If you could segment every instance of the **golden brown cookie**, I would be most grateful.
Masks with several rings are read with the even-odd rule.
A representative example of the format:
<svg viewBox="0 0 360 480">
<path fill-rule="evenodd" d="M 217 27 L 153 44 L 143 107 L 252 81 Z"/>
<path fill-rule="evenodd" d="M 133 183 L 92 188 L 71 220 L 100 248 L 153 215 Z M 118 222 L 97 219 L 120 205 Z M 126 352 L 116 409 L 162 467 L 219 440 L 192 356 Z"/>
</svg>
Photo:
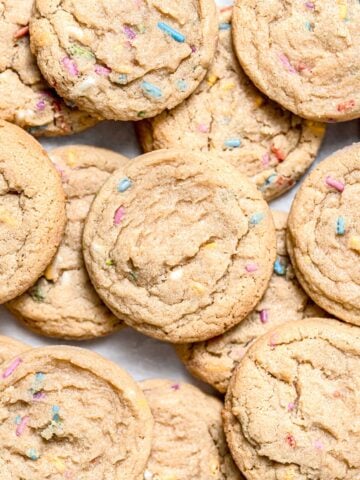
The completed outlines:
<svg viewBox="0 0 360 480">
<path fill-rule="evenodd" d="M 313 318 L 283 325 L 264 335 L 253 345 L 240 363 L 231 380 L 227 395 L 223 417 L 227 439 L 235 461 L 248 480 L 357 480 L 360 476 L 360 442 L 359 429 L 360 401 L 360 329 L 335 320 Z"/>
<path fill-rule="evenodd" d="M 91 204 L 97 192 L 111 173 L 126 163 L 128 159 L 112 151 L 86 146 L 72 146 L 55 149 L 50 154 L 52 160 L 61 175 L 67 200 L 66 210 L 67 222 L 64 236 L 54 259 L 38 282 L 27 292 L 6 305 L 13 314 L 24 322 L 31 330 L 44 335 L 62 338 L 82 340 L 108 334 L 118 329 L 122 322 L 113 315 L 102 302 L 96 293 L 86 272 L 81 249 L 83 228 Z"/>
<path fill-rule="evenodd" d="M 299 280 L 305 290 L 316 303 L 331 314 L 348 322 L 360 325 L 360 211 L 359 207 L 360 189 L 360 144 L 355 144 L 336 152 L 318 165 L 316 169 L 307 176 L 294 200 L 289 217 L 288 246 L 290 256 Z"/>
<path fill-rule="evenodd" d="M 37 141 L 18 127 L 0 120 L 0 284 L 0 304 L 10 300 L 23 293 L 39 278 L 54 255 L 61 240 L 65 224 L 65 200 L 60 178 L 45 152 Z"/>
<path fill-rule="evenodd" d="M 216 8 L 213 0 L 184 0 L 180 3 L 169 0 L 134 1 L 100 0 L 90 3 L 86 0 L 55 2 L 51 0 L 38 0 L 30 26 L 32 47 L 43 75 L 59 94 L 88 111 L 109 119 L 120 120 L 136 120 L 153 116 L 168 108 L 174 108 L 193 92 L 204 77 L 214 54 L 217 38 L 217 27 Z"/>
<path fill-rule="evenodd" d="M 221 417 L 222 403 L 214 397 L 205 394 L 200 390 L 192 385 L 174 382 L 167 380 L 148 380 L 140 383 L 155 420 L 154 435 L 151 453 L 144 475 L 144 480 L 239 480 L 243 478 L 233 461 L 226 444 Z"/>
<path fill-rule="evenodd" d="M 231 9 L 227 8 L 222 11 L 219 21 L 219 43 L 214 61 L 206 77 L 192 96 L 173 110 L 165 111 L 155 118 L 136 123 L 139 140 L 145 152 L 163 148 L 180 147 L 205 152 L 212 152 L 217 156 L 229 161 L 241 172 L 251 177 L 256 183 L 267 200 L 277 197 L 292 187 L 313 161 L 320 146 L 325 130 L 322 124 L 304 120 L 284 110 L 279 106 L 262 95 L 247 77 L 240 66 L 233 50 L 231 34 Z"/>
<path fill-rule="evenodd" d="M 25 352 L 2 367 L 0 387 L 0 409 L 1 413 L 0 434 L 0 475 L 2 479 L 81 479 L 85 480 L 106 479 L 143 480 L 143 472 L 150 453 L 153 423 L 151 413 L 144 396 L 134 380 L 118 366 L 89 350 L 63 346 L 38 348 Z"/>
<path fill-rule="evenodd" d="M 237 365 L 248 349 L 256 339 L 276 326 L 286 322 L 298 320 L 321 313 L 314 310 L 312 303 L 300 286 L 296 278 L 287 253 L 285 244 L 286 232 L 287 214 L 283 212 L 272 211 L 277 233 L 277 257 L 274 267 L 274 271 L 265 294 L 260 302 L 247 318 L 227 332 L 207 341 L 183 345 L 179 345 L 176 349 L 180 358 L 191 373 L 202 380 L 210 384 L 222 393 L 226 392 L 232 374 Z M 326 316 L 325 312 L 320 316 Z"/>
<path fill-rule="evenodd" d="M 360 117 L 360 59 L 358 49 L 360 38 L 360 3 L 355 0 L 289 0 L 285 2 L 281 0 L 236 0 L 234 12 L 234 28 L 233 35 L 235 49 L 243 68 L 260 90 L 285 108 L 302 117 L 317 121 L 343 121 Z"/>
<path fill-rule="evenodd" d="M 98 120 L 88 114 L 66 104 L 46 82 L 42 76 L 30 49 L 29 30 L 29 22 L 34 0 L 13 1 L 9 0 L 0 0 L 0 118 L 17 124 L 36 136 L 46 136 L 67 135 L 81 131 L 96 124 Z"/>
<path fill-rule="evenodd" d="M 206 155 L 189 151 L 172 149 L 158 151 L 136 158 L 114 173 L 104 185 L 92 205 L 84 231 L 84 257 L 90 277 L 99 295 L 117 316 L 136 329 L 150 336 L 175 343 L 182 343 L 207 339 L 223 332 L 243 320 L 261 298 L 270 279 L 275 258 L 275 231 L 270 210 L 254 184 L 221 159 L 214 160 Z"/>
</svg>

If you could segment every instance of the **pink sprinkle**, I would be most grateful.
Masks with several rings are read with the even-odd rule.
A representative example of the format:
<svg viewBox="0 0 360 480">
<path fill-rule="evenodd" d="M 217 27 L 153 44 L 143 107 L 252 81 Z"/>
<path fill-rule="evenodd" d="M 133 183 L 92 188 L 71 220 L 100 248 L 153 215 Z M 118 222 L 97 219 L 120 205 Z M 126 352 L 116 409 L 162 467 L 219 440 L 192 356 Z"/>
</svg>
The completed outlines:
<svg viewBox="0 0 360 480">
<path fill-rule="evenodd" d="M 296 441 L 293 435 L 289 433 L 288 433 L 285 438 L 286 443 L 292 448 L 295 448 L 296 446 Z"/>
<path fill-rule="evenodd" d="M 279 58 L 284 67 L 291 73 L 297 73 L 296 70 L 291 64 L 288 58 L 285 54 L 281 53 L 283 54 L 279 54 Z"/>
<path fill-rule="evenodd" d="M 257 264 L 253 263 L 250 263 L 245 266 L 246 271 L 250 273 L 256 272 L 258 269 L 258 268 Z"/>
<path fill-rule="evenodd" d="M 95 73 L 102 76 L 108 76 L 113 71 L 109 68 L 104 66 L 99 65 L 95 65 Z"/>
<path fill-rule="evenodd" d="M 77 65 L 73 60 L 68 57 L 64 57 L 62 61 L 63 64 L 66 69 L 70 75 L 75 76 L 77 76 L 79 73 Z"/>
<path fill-rule="evenodd" d="M 22 362 L 22 360 L 21 358 L 17 358 L 13 360 L 13 361 L 7 369 L 3 372 L 2 377 L 4 379 L 10 377 L 19 366 Z"/>
<path fill-rule="evenodd" d="M 46 395 L 44 394 L 46 393 L 39 391 L 41 392 L 37 392 L 33 395 L 33 399 L 34 401 L 38 401 L 44 399 Z"/>
<path fill-rule="evenodd" d="M 316 440 L 314 443 L 314 445 L 315 449 L 322 450 L 324 447 L 324 445 L 320 440 Z"/>
<path fill-rule="evenodd" d="M 29 421 L 29 416 L 24 416 L 26 417 L 23 417 L 20 423 L 17 427 L 16 430 L 16 434 L 17 436 L 21 436 L 25 430 L 27 425 Z"/>
<path fill-rule="evenodd" d="M 295 403 L 293 402 L 291 402 L 289 403 L 287 408 L 289 412 L 294 410 L 295 408 Z"/>
<path fill-rule="evenodd" d="M 209 131 L 209 127 L 207 125 L 203 124 L 199 124 L 198 129 L 201 133 L 208 133 Z"/>
<path fill-rule="evenodd" d="M 173 391 L 178 391 L 180 389 L 180 385 L 179 384 L 175 384 L 171 386 L 171 389 L 175 390 Z"/>
<path fill-rule="evenodd" d="M 260 311 L 260 319 L 263 324 L 269 323 L 268 322 L 269 320 L 268 315 L 268 311 L 265 309 L 264 309 Z"/>
<path fill-rule="evenodd" d="M 125 215 L 125 211 L 124 207 L 120 206 L 116 211 L 114 217 L 114 225 L 119 225 L 123 219 Z"/>
<path fill-rule="evenodd" d="M 310 9 L 314 9 L 315 8 L 315 4 L 312 2 L 306 2 L 305 4 L 306 8 Z"/>
<path fill-rule="evenodd" d="M 343 192 L 345 187 L 345 184 L 329 176 L 327 177 L 326 178 L 326 184 L 329 186 L 334 188 L 340 192 Z"/>
<path fill-rule="evenodd" d="M 262 164 L 265 166 L 269 165 L 270 161 L 270 155 L 267 153 L 262 156 Z"/>
<path fill-rule="evenodd" d="M 134 30 L 128 26 L 126 24 L 123 29 L 125 34 L 129 40 L 134 40 L 136 37 L 137 36 Z"/>
<path fill-rule="evenodd" d="M 190 46 L 192 53 L 195 53 L 197 50 L 195 46 L 194 45 L 190 45 Z"/>
<path fill-rule="evenodd" d="M 43 111 L 45 109 L 46 105 L 46 103 L 44 99 L 42 99 L 36 104 L 36 108 L 40 111 Z"/>
<path fill-rule="evenodd" d="M 272 334 L 270 337 L 269 342 L 269 346 L 273 348 L 277 345 L 276 340 L 277 336 L 276 334 Z"/>
</svg>

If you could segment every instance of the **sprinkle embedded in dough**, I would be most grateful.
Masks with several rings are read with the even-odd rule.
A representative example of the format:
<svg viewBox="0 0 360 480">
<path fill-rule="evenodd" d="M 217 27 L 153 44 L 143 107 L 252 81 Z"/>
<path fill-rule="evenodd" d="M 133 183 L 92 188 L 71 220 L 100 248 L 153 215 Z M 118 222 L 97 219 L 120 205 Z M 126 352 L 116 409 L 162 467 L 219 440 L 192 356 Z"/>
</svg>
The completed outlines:
<svg viewBox="0 0 360 480">
<path fill-rule="evenodd" d="M 129 40 L 134 40 L 137 36 L 135 32 L 132 28 L 125 24 L 123 30 L 126 36 Z"/>
<path fill-rule="evenodd" d="M 347 0 L 337 0 L 339 14 L 339 18 L 343 20 L 345 20 L 347 17 Z"/>
<path fill-rule="evenodd" d="M 294 402 L 290 402 L 288 405 L 287 410 L 290 412 L 294 410 L 295 408 L 295 404 Z"/>
<path fill-rule="evenodd" d="M 173 280 L 180 280 L 183 276 L 183 270 L 181 269 L 176 269 L 170 273 L 170 279 Z"/>
<path fill-rule="evenodd" d="M 286 158 L 286 154 L 279 148 L 278 148 L 274 145 L 272 145 L 271 149 L 272 153 L 274 153 L 279 162 L 281 162 L 285 160 Z"/>
<path fill-rule="evenodd" d="M 268 311 L 267 309 L 264 309 L 260 311 L 260 319 L 263 324 L 265 324 L 269 322 L 269 318 Z"/>
<path fill-rule="evenodd" d="M 28 35 L 29 31 L 29 25 L 26 25 L 18 30 L 14 35 L 14 39 L 17 40 L 27 35 Z"/>
<path fill-rule="evenodd" d="M 142 82 L 141 87 L 145 93 L 155 98 L 160 98 L 162 97 L 162 93 L 161 89 L 151 83 L 147 81 L 143 81 L 145 82 Z"/>
<path fill-rule="evenodd" d="M 31 448 L 28 452 L 27 456 L 28 456 L 29 459 L 33 461 L 37 461 L 40 457 L 40 456 L 34 448 Z"/>
<path fill-rule="evenodd" d="M 262 156 L 262 163 L 264 166 L 268 166 L 270 162 L 270 155 L 267 153 Z"/>
<path fill-rule="evenodd" d="M 200 295 L 204 294 L 205 290 L 205 288 L 201 283 L 197 282 L 193 282 L 192 287 L 196 294 Z"/>
<path fill-rule="evenodd" d="M 351 236 L 349 240 L 349 241 L 348 245 L 350 249 L 355 251 L 359 253 L 360 253 L 360 236 Z"/>
<path fill-rule="evenodd" d="M 314 443 L 314 448 L 318 450 L 322 450 L 324 447 L 324 445 L 322 441 L 318 440 L 317 439 Z"/>
<path fill-rule="evenodd" d="M 250 219 L 250 224 L 252 225 L 256 225 L 260 223 L 264 218 L 264 213 L 260 212 L 253 214 Z"/>
<path fill-rule="evenodd" d="M 78 76 L 79 72 L 76 62 L 68 57 L 64 57 L 62 60 L 62 63 L 65 68 L 71 76 Z"/>
<path fill-rule="evenodd" d="M 253 263 L 249 263 L 245 266 L 245 270 L 250 273 L 256 272 L 258 269 L 259 268 L 257 264 Z"/>
<path fill-rule="evenodd" d="M 305 2 L 305 7 L 311 10 L 314 10 L 315 9 L 315 5 L 314 2 Z"/>
<path fill-rule="evenodd" d="M 232 139 L 229 139 L 224 142 L 224 146 L 228 148 L 239 148 L 241 145 L 241 140 L 236 138 Z"/>
<path fill-rule="evenodd" d="M 338 180 L 337 180 L 330 176 L 327 176 L 325 180 L 325 183 L 330 187 L 334 188 L 340 192 L 343 192 L 345 187 L 345 184 Z"/>
<path fill-rule="evenodd" d="M 149 470 L 145 470 L 144 475 L 144 480 L 153 480 L 153 473 Z"/>
<path fill-rule="evenodd" d="M 116 226 L 120 224 L 123 219 L 125 215 L 125 211 L 124 207 L 120 206 L 116 211 L 114 217 L 114 225 Z"/>
<path fill-rule="evenodd" d="M 347 112 L 351 110 L 355 107 L 356 104 L 354 100 L 348 100 L 348 101 L 340 103 L 337 106 L 337 110 L 340 112 Z"/>
<path fill-rule="evenodd" d="M 215 75 L 213 74 L 209 74 L 206 81 L 207 81 L 208 84 L 212 86 L 215 85 L 219 78 Z"/>
<path fill-rule="evenodd" d="M 16 436 L 21 436 L 24 432 L 30 419 L 30 417 L 28 416 L 24 416 L 20 421 L 16 429 Z"/>
<path fill-rule="evenodd" d="M 185 37 L 185 36 L 173 28 L 169 25 L 163 22 L 158 22 L 157 27 L 161 30 L 167 34 L 176 41 L 180 43 L 184 43 L 186 38 Z"/>
<path fill-rule="evenodd" d="M 279 258 L 275 260 L 274 267 L 274 272 L 279 276 L 284 276 L 286 273 L 286 266 L 285 266 L 282 264 L 280 259 Z"/>
<path fill-rule="evenodd" d="M 231 81 L 227 81 L 221 84 L 221 90 L 225 91 L 229 91 L 234 89 L 236 85 L 235 86 L 235 82 Z"/>
<path fill-rule="evenodd" d="M 132 182 L 127 176 L 119 181 L 118 187 L 118 191 L 121 193 L 123 193 L 127 191 L 132 185 Z"/>
<path fill-rule="evenodd" d="M 35 114 L 33 110 L 29 109 L 22 109 L 16 112 L 16 120 L 21 123 L 21 122 L 25 120 L 29 120 L 34 117 Z"/>
<path fill-rule="evenodd" d="M 286 443 L 292 448 L 295 448 L 296 446 L 296 442 L 294 436 L 292 434 L 288 433 L 285 438 Z"/>
<path fill-rule="evenodd" d="M 110 75 L 112 71 L 111 68 L 105 66 L 99 65 L 95 65 L 94 72 L 95 70 L 95 73 L 101 76 L 106 76 Z"/>
<path fill-rule="evenodd" d="M 89 76 L 86 78 L 80 83 L 75 87 L 77 92 L 80 93 L 84 92 L 97 83 L 97 79 L 96 78 L 92 76 Z"/>
<path fill-rule="evenodd" d="M 177 88 L 179 91 L 184 92 L 187 90 L 188 86 L 186 81 L 184 80 L 178 80 L 176 84 Z"/>
<path fill-rule="evenodd" d="M 3 372 L 2 377 L 4 379 L 5 379 L 11 376 L 16 370 L 20 365 L 22 363 L 22 359 L 18 357 L 19 358 L 14 359 L 6 370 Z"/>
<path fill-rule="evenodd" d="M 296 69 L 293 66 L 287 56 L 283 53 L 279 54 L 279 59 L 282 64 L 289 73 L 297 73 Z"/>
<path fill-rule="evenodd" d="M 171 385 L 171 389 L 175 391 L 178 391 L 180 388 L 180 384 L 176 383 L 178 384 L 175 384 Z"/>
<path fill-rule="evenodd" d="M 221 31 L 225 30 L 229 30 L 231 29 L 231 25 L 230 23 L 226 23 L 224 22 L 219 24 L 219 30 Z"/>
<path fill-rule="evenodd" d="M 337 219 L 336 226 L 336 233 L 339 235 L 344 235 L 346 230 L 346 225 L 345 218 L 341 216 L 340 215 Z"/>
<path fill-rule="evenodd" d="M 208 133 L 209 131 L 209 127 L 205 124 L 199 124 L 198 126 L 198 130 L 202 133 Z"/>
</svg>

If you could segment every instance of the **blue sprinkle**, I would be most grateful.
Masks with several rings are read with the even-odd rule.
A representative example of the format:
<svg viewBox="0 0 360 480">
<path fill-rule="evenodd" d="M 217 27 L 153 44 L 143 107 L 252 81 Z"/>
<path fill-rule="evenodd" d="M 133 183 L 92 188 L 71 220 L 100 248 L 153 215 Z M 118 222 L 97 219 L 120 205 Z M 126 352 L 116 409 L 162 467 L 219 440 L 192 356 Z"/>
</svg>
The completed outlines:
<svg viewBox="0 0 360 480">
<path fill-rule="evenodd" d="M 132 181 L 127 177 L 126 177 L 121 180 L 120 181 L 118 185 L 118 191 L 122 193 L 123 193 L 129 189 L 132 185 Z"/>
<path fill-rule="evenodd" d="M 19 425 L 21 423 L 22 417 L 19 415 L 18 414 L 15 418 L 14 424 L 15 423 L 17 425 Z"/>
<path fill-rule="evenodd" d="M 305 28 L 309 31 L 313 31 L 313 28 L 310 22 L 311 21 L 306 21 L 305 24 Z"/>
<path fill-rule="evenodd" d="M 177 83 L 177 87 L 179 91 L 184 92 L 187 90 L 187 83 L 183 80 L 179 80 Z"/>
<path fill-rule="evenodd" d="M 151 82 L 143 81 L 141 85 L 142 89 L 148 94 L 156 98 L 160 98 L 162 97 L 162 93 L 160 89 L 156 86 L 150 83 Z"/>
<path fill-rule="evenodd" d="M 340 216 L 341 217 L 338 217 L 336 225 L 336 233 L 339 235 L 344 235 L 346 230 L 345 225 L 345 221 L 344 217 Z"/>
<path fill-rule="evenodd" d="M 128 83 L 128 78 L 127 74 L 121 74 L 118 76 L 117 83 L 123 85 L 124 85 Z"/>
<path fill-rule="evenodd" d="M 283 265 L 282 265 L 280 260 L 278 259 L 277 258 L 274 264 L 274 271 L 277 275 L 282 276 L 284 276 L 286 272 L 286 267 Z"/>
<path fill-rule="evenodd" d="M 185 42 L 185 36 L 167 24 L 163 22 L 158 22 L 158 28 L 159 28 L 167 34 L 171 36 L 174 40 L 181 43 Z"/>
<path fill-rule="evenodd" d="M 273 174 L 269 176 L 265 181 L 265 186 L 267 186 L 274 182 L 277 177 L 277 174 Z"/>
<path fill-rule="evenodd" d="M 250 219 L 250 224 L 252 225 L 256 225 L 260 223 L 264 218 L 264 214 L 261 212 L 260 212 L 252 215 Z"/>
<path fill-rule="evenodd" d="M 55 414 L 58 414 L 60 410 L 60 407 L 56 405 L 55 404 L 52 408 L 52 412 Z"/>
<path fill-rule="evenodd" d="M 229 23 L 220 23 L 219 26 L 219 30 L 230 30 L 231 28 L 231 24 Z"/>
<path fill-rule="evenodd" d="M 39 372 L 35 374 L 35 377 L 36 381 L 40 382 L 44 381 L 45 377 L 45 374 L 41 372 Z"/>
<path fill-rule="evenodd" d="M 241 146 L 241 142 L 240 139 L 235 139 L 229 139 L 224 142 L 224 145 L 229 148 L 237 148 Z"/>
<path fill-rule="evenodd" d="M 28 458 L 29 458 L 34 461 L 35 461 L 39 459 L 39 456 L 34 448 L 31 448 L 28 452 Z"/>
</svg>

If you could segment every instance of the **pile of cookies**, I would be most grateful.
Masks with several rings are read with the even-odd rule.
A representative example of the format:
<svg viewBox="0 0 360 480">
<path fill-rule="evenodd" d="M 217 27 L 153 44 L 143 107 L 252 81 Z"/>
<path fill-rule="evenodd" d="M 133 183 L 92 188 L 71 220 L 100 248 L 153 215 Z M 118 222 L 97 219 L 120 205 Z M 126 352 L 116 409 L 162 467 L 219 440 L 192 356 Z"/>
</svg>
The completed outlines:
<svg viewBox="0 0 360 480">
<path fill-rule="evenodd" d="M 0 480 L 241 480 L 360 480 L 360 143 L 349 146 L 325 159 L 305 178 L 288 213 L 270 210 L 268 202 L 291 188 L 314 160 L 325 132 L 324 122 L 360 118 L 359 1 L 237 0 L 234 7 L 217 8 L 212 0 L 152 0 L 106 1 L 3 0 L 0 9 L 0 303 L 33 332 L 63 340 L 86 340 L 108 335 L 126 326 L 172 345 L 189 372 L 225 396 L 225 403 L 193 386 L 166 380 L 147 380 L 138 384 L 118 366 L 88 350 L 68 346 L 34 347 L 0 336 Z M 45 152 L 34 136 L 58 136 L 78 132 L 104 119 L 133 120 L 145 154 L 131 160 L 109 150 L 79 144 Z"/>
</svg>

